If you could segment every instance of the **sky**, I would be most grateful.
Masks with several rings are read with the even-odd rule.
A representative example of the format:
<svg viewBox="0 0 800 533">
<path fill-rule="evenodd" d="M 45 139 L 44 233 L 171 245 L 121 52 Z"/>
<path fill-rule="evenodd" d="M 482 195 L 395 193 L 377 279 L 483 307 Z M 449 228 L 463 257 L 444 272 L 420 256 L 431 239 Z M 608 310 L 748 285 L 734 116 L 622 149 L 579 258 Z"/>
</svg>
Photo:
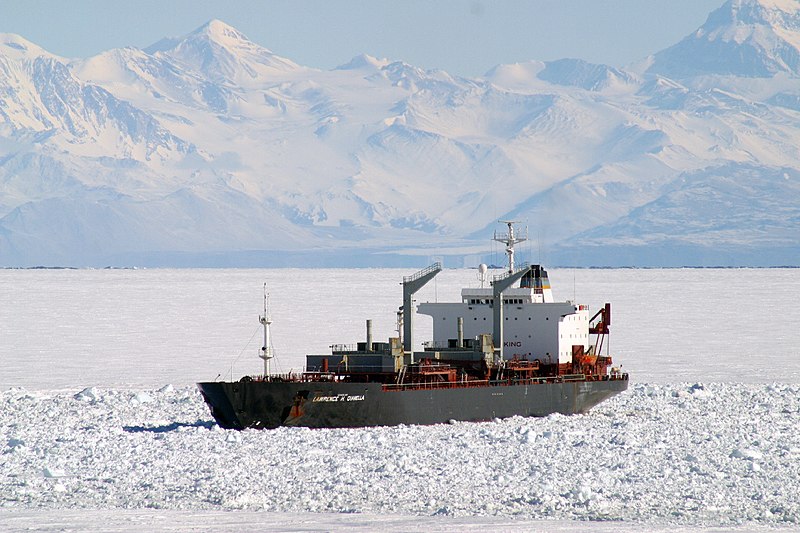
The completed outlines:
<svg viewBox="0 0 800 533">
<path fill-rule="evenodd" d="M 480 76 L 496 65 L 531 60 L 552 60 L 568 57 L 622 67 L 673 44 L 699 27 L 724 0 L 327 0 L 124 0 L 0 0 L 0 33 L 16 33 L 55 54 L 70 58 L 89 57 L 109 49 L 129 46 L 143 48 L 165 37 L 183 36 L 212 19 L 219 19 L 237 28 L 251 40 L 304 66 L 331 69 L 362 53 L 409 63 L 427 69 L 441 69 L 460 76 Z"/>
</svg>

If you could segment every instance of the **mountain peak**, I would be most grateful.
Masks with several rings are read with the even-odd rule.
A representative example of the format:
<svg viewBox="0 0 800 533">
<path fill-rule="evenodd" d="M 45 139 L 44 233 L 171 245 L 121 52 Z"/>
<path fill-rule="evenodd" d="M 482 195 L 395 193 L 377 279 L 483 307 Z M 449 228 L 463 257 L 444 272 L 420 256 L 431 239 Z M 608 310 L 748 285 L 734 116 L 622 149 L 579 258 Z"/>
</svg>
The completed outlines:
<svg viewBox="0 0 800 533">
<path fill-rule="evenodd" d="M 656 54 L 647 72 L 679 79 L 705 74 L 731 75 L 745 77 L 770 77 L 779 72 L 800 74 L 800 0 L 730 0 L 710 14 L 704 25 L 675 45 Z"/>
<path fill-rule="evenodd" d="M 202 73 L 214 81 L 234 81 L 239 84 L 265 76 L 270 77 L 299 69 L 297 65 L 289 60 L 277 56 L 267 49 L 251 41 L 243 34 L 231 26 L 217 19 L 213 19 L 185 36 L 176 38 L 164 39 L 145 49 L 146 53 L 153 55 L 159 53 L 176 61 L 188 68 Z"/>
<path fill-rule="evenodd" d="M 711 14 L 703 28 L 716 29 L 724 28 L 731 24 L 742 26 L 748 26 L 767 25 L 774 28 L 798 29 L 795 22 L 800 12 L 800 1 L 796 0 L 729 0 Z"/>
<path fill-rule="evenodd" d="M 31 58 L 45 55 L 55 57 L 37 45 L 16 34 L 6 33 L 0 33 L 0 55 L 14 58 L 15 59 Z"/>
<path fill-rule="evenodd" d="M 187 35 L 162 39 L 145 49 L 145 53 L 152 54 L 158 52 L 165 52 L 173 50 L 187 43 L 198 42 L 213 44 L 226 49 L 241 47 L 242 46 L 251 47 L 256 46 L 246 36 L 235 28 L 220 20 L 216 19 L 212 19 Z"/>
<path fill-rule="evenodd" d="M 212 19 L 202 26 L 198 28 L 188 36 L 204 36 L 213 41 L 222 44 L 237 44 L 243 42 L 250 42 L 246 36 L 233 27 L 218 19 Z"/>
<path fill-rule="evenodd" d="M 361 54 L 352 58 L 348 63 L 337 66 L 335 70 L 356 70 L 360 69 L 375 70 L 379 70 L 391 63 L 391 61 L 385 58 L 380 59 L 367 54 Z"/>
<path fill-rule="evenodd" d="M 766 8 L 782 11 L 788 13 L 797 13 L 800 8 L 800 5 L 797 0 L 739 0 L 732 3 L 740 5 L 760 6 Z"/>
<path fill-rule="evenodd" d="M 630 74 L 609 66 L 598 64 L 594 64 L 578 59 L 563 59 L 544 63 L 546 67 L 537 74 L 539 79 L 558 85 L 579 87 L 592 91 L 599 91 L 610 87 L 636 83 L 635 79 Z"/>
</svg>

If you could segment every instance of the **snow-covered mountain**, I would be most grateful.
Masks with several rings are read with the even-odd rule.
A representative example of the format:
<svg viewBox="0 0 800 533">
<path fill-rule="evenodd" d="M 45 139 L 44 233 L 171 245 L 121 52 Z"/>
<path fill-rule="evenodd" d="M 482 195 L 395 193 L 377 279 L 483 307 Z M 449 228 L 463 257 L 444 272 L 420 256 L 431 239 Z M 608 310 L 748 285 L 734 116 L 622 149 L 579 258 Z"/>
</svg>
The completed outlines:
<svg viewBox="0 0 800 533">
<path fill-rule="evenodd" d="M 480 79 L 467 79 L 362 54 L 330 72 L 303 67 L 260 46 L 221 21 L 212 21 L 182 38 L 165 39 L 145 49 L 123 48 L 78 61 L 57 57 L 16 35 L 0 34 L 0 265 L 422 265 L 432 256 L 447 256 L 449 266 L 487 260 L 488 239 L 499 217 L 527 222 L 539 258 L 550 264 L 616 265 L 800 264 L 800 108 L 800 0 L 732 0 L 710 15 L 703 27 L 679 43 L 626 70 L 573 59 L 497 66 Z"/>
<path fill-rule="evenodd" d="M 797 0 L 728 0 L 724 5 L 712 13 L 702 27 L 675 45 L 654 55 L 654 64 L 647 71 L 676 79 L 709 74 L 732 75 L 746 77 L 770 77 L 778 73 L 785 73 L 796 75 L 800 73 L 800 14 Z"/>
</svg>

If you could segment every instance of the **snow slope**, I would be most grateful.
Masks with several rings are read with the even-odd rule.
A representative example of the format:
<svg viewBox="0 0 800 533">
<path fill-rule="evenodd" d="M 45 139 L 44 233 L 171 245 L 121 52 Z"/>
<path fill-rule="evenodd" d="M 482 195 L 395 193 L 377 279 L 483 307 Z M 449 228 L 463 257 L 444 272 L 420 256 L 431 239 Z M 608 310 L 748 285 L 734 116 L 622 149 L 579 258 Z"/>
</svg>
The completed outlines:
<svg viewBox="0 0 800 533">
<path fill-rule="evenodd" d="M 675 79 L 706 74 L 736 75 L 746 77 L 770 77 L 779 72 L 800 74 L 800 40 L 796 31 L 800 26 L 800 15 L 798 3 L 794 0 L 727 0 L 723 6 L 711 13 L 705 24 L 694 33 L 675 45 L 655 55 L 655 62 L 648 70 Z"/>
<path fill-rule="evenodd" d="M 403 62 L 362 55 L 329 72 L 308 68 L 276 55 L 221 21 L 212 21 L 185 36 L 165 39 L 143 50 L 125 47 L 76 61 L 59 58 L 16 35 L 0 35 L 0 262 L 4 266 L 59 265 L 287 265 L 409 265 L 415 256 L 445 255 L 453 266 L 477 261 L 497 218 L 515 218 L 531 225 L 555 264 L 714 265 L 761 264 L 763 243 L 745 221 L 771 216 L 769 264 L 798 264 L 798 219 L 773 215 L 797 198 L 794 186 L 775 187 L 771 177 L 800 167 L 800 84 L 797 69 L 800 2 L 793 0 L 729 0 L 697 32 L 630 69 L 591 64 L 578 59 L 499 65 L 479 79 L 460 78 L 441 71 L 426 71 Z M 758 202 L 739 201 L 736 218 L 718 208 L 706 231 L 696 223 L 689 247 L 664 241 L 680 220 L 708 219 L 710 206 L 733 189 L 757 196 Z M 731 187 L 718 192 L 718 183 L 694 187 L 691 195 L 674 194 L 688 179 L 723 174 Z M 598 257 L 596 246 L 610 241 L 615 248 Z M 618 238 L 623 224 L 630 238 Z"/>
</svg>

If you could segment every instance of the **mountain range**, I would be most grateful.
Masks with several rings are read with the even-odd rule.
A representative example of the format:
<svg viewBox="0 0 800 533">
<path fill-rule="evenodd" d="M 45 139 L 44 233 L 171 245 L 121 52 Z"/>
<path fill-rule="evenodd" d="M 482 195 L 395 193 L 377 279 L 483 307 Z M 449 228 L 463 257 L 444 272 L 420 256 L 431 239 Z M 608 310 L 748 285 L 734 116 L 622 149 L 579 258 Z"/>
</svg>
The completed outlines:
<svg viewBox="0 0 800 533">
<path fill-rule="evenodd" d="M 470 79 L 363 54 L 332 70 L 312 69 L 278 56 L 217 19 L 182 37 L 162 40 L 145 49 L 119 48 L 83 60 L 58 57 L 17 35 L 0 33 L 0 266 L 420 266 L 442 257 L 448 267 L 502 261 L 502 251 L 489 243 L 498 220 L 513 219 L 528 227 L 527 258 L 556 266 L 800 266 L 800 0 L 730 0 L 710 14 L 705 24 L 680 42 L 624 69 L 573 59 L 499 65 L 479 78 Z"/>
</svg>

